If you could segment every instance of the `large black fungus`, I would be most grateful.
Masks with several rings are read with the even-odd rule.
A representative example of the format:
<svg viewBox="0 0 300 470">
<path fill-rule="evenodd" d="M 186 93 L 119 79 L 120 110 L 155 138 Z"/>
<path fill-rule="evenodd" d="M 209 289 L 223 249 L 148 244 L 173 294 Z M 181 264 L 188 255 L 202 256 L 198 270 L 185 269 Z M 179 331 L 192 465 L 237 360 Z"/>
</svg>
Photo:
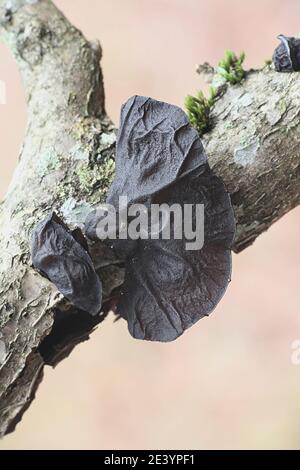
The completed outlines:
<svg viewBox="0 0 300 470">
<path fill-rule="evenodd" d="M 93 315 L 97 315 L 101 311 L 102 297 L 102 286 L 98 276 L 95 271 L 91 258 L 88 252 L 87 245 L 81 231 L 77 230 L 71 232 L 54 212 L 53 213 L 35 227 L 32 235 L 31 248 L 32 261 L 35 268 L 55 284 L 58 289 L 70 302 L 74 306 Z"/>
<path fill-rule="evenodd" d="M 225 191 L 222 181 L 213 174 L 208 165 L 202 144 L 196 131 L 191 127 L 185 114 L 180 108 L 148 98 L 134 96 L 122 107 L 120 128 L 117 143 L 116 168 L 116 176 L 108 195 L 107 202 L 118 208 L 119 198 L 126 195 L 129 207 L 134 203 L 143 203 L 149 208 L 154 204 L 179 205 L 184 210 L 185 205 L 195 206 L 202 204 L 204 208 L 204 245 L 198 249 L 187 250 L 188 240 L 182 225 L 182 237 L 178 239 L 174 236 L 169 239 L 153 239 L 149 236 L 144 239 L 110 241 L 111 245 L 122 255 L 126 256 L 126 275 L 117 307 L 117 313 L 127 320 L 130 333 L 136 338 L 157 341 L 170 341 L 176 339 L 189 327 L 214 309 L 226 290 L 231 274 L 231 248 L 234 238 L 235 226 L 234 217 L 229 195 Z M 96 213 L 92 213 L 87 225 L 87 235 L 95 235 L 97 223 Z M 171 216 L 170 223 L 170 233 L 174 235 L 175 221 Z M 193 227 L 196 227 L 196 210 L 190 216 Z"/>
<path fill-rule="evenodd" d="M 277 47 L 274 52 L 273 57 L 273 61 L 276 71 L 281 72 L 287 72 L 300 71 L 300 38 L 288 37 L 282 34 L 277 37 L 281 42 Z"/>
</svg>

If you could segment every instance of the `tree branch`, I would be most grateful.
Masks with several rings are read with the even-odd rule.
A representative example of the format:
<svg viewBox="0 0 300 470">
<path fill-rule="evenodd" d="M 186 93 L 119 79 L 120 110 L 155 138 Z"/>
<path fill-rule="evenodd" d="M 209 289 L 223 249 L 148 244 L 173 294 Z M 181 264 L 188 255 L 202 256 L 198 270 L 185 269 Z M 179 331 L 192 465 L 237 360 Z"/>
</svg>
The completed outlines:
<svg viewBox="0 0 300 470">
<path fill-rule="evenodd" d="M 281 217 L 300 203 L 300 97 L 299 93 L 300 77 L 298 73 L 287 74 L 274 72 L 273 67 L 266 66 L 264 69 L 248 72 L 244 81 L 239 85 L 227 85 L 218 77 L 212 78 L 213 82 L 218 82 L 222 94 L 212 110 L 212 131 L 204 136 L 203 141 L 212 168 L 223 180 L 231 196 L 234 207 L 237 224 L 237 232 L 234 250 L 238 253 L 253 243 L 255 239 Z"/>
<path fill-rule="evenodd" d="M 102 77 L 99 61 L 101 57 L 100 46 L 88 42 L 77 29 L 73 27 L 49 0 L 0 0 L 0 32 L 15 56 L 23 78 L 28 108 L 27 128 L 19 163 L 5 199 L 0 208 L 0 436 L 12 431 L 33 398 L 45 364 L 54 365 L 67 356 L 77 343 L 86 339 L 95 326 L 103 320 L 105 314 L 94 319 L 70 307 L 50 282 L 38 274 L 31 266 L 29 250 L 30 234 L 35 225 L 53 209 L 62 215 L 71 227 L 81 224 L 92 207 L 104 201 L 114 173 L 115 129 L 105 113 Z M 203 139 L 211 165 L 223 179 L 232 195 L 238 227 L 236 251 L 243 249 L 280 217 L 299 203 L 299 155 L 300 131 L 298 115 L 299 111 L 299 75 L 279 74 L 266 67 L 263 71 L 251 71 L 241 85 L 222 87 L 222 95 L 212 110 L 213 128 Z M 107 312 L 113 291 L 123 282 L 124 268 L 108 249 L 99 243 L 92 247 L 92 256 L 103 282 Z"/>
</svg>

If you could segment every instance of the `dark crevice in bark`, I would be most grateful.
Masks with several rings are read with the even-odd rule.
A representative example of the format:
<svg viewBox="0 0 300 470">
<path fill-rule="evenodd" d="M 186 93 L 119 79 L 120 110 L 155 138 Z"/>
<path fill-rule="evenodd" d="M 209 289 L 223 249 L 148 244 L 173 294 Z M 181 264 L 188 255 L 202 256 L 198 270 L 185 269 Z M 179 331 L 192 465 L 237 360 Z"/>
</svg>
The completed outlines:
<svg viewBox="0 0 300 470">
<path fill-rule="evenodd" d="M 62 360 L 69 356 L 76 345 L 89 339 L 89 337 L 95 327 L 103 321 L 107 314 L 101 314 L 97 316 L 88 315 L 88 313 L 72 307 L 70 307 L 67 311 L 62 311 L 56 308 L 54 312 L 54 322 L 51 331 L 44 339 L 38 348 L 38 350 L 46 364 L 54 367 Z"/>
</svg>

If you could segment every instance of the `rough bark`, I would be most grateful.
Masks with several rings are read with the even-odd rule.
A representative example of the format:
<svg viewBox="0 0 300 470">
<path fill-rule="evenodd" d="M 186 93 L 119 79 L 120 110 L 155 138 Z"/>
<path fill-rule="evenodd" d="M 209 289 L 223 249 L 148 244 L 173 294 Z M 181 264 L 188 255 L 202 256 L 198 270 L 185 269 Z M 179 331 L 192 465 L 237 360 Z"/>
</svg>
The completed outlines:
<svg viewBox="0 0 300 470">
<path fill-rule="evenodd" d="M 18 166 L 8 192 L 0 208 L 0 436 L 12 431 L 34 397 L 45 364 L 54 365 L 68 355 L 77 343 L 86 339 L 95 326 L 103 320 L 105 313 L 93 319 L 69 306 L 51 283 L 39 275 L 30 264 L 29 241 L 32 228 L 53 209 L 60 213 L 68 224 L 75 226 L 81 223 L 91 208 L 104 200 L 114 172 L 114 155 L 115 129 L 105 112 L 104 95 L 100 65 L 101 51 L 99 44 L 91 44 L 66 19 L 49 0 L 0 0 L 0 33 L 14 53 L 23 78 L 28 108 L 27 130 Z M 237 222 L 236 252 L 242 250 L 273 223 L 298 204 L 300 199 L 299 156 L 300 135 L 298 90 L 300 79 L 298 74 L 279 74 L 267 67 L 262 70 L 249 72 L 241 84 L 233 86 L 220 83 L 220 96 L 212 112 L 212 129 L 203 139 L 211 165 L 223 179 L 232 196 Z M 107 311 L 115 289 L 121 284 L 123 277 L 123 265 L 100 243 L 91 247 L 93 259 L 103 280 Z"/>
<path fill-rule="evenodd" d="M 261 70 L 252 70 L 248 72 L 244 81 L 238 85 L 226 85 L 220 77 L 211 78 L 214 85 L 219 88 L 220 96 L 212 111 L 212 130 L 202 138 L 210 163 L 216 173 L 222 177 L 231 196 L 234 207 L 237 224 L 237 233 L 234 250 L 239 252 L 253 243 L 255 239 L 281 217 L 300 203 L 300 97 L 299 93 L 300 77 L 298 73 L 287 74 L 274 72 L 273 67 L 266 66 Z"/>
</svg>

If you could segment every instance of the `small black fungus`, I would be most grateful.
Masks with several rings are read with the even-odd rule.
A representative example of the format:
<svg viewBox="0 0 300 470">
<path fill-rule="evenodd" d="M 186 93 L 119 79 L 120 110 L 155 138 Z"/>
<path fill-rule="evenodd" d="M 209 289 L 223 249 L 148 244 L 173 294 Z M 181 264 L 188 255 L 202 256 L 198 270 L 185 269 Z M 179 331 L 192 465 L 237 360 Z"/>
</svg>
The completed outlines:
<svg viewBox="0 0 300 470">
<path fill-rule="evenodd" d="M 101 311 L 102 297 L 102 286 L 99 278 L 95 271 L 91 258 L 88 252 L 86 241 L 81 231 L 77 229 L 71 232 L 57 215 L 53 212 L 34 229 L 31 242 L 31 251 L 33 266 L 42 274 L 55 284 L 58 289 L 70 302 L 74 306 L 93 315 L 97 315 Z"/>
<path fill-rule="evenodd" d="M 107 202 L 117 208 L 120 196 L 128 198 L 128 206 L 134 203 L 144 203 L 148 208 L 152 204 L 178 204 L 183 208 L 185 204 L 204 204 L 204 246 L 197 250 L 186 250 L 187 241 L 185 235 L 180 239 L 154 239 L 118 240 L 109 242 L 118 251 L 118 256 L 123 253 L 126 259 L 126 274 L 117 306 L 117 313 L 127 320 L 130 333 L 135 338 L 156 341 L 170 341 L 175 339 L 201 318 L 208 315 L 216 306 L 223 295 L 230 280 L 231 272 L 231 251 L 235 230 L 235 223 L 230 198 L 226 192 L 222 181 L 213 174 L 209 167 L 203 147 L 198 134 L 191 126 L 184 112 L 178 107 L 149 98 L 135 96 L 127 101 L 122 108 L 120 125 L 117 143 L 116 166 L 116 176 L 108 195 Z M 86 228 L 86 236 L 96 236 L 97 212 L 94 212 L 89 219 Z M 171 233 L 174 233 L 174 220 L 171 220 Z M 191 217 L 194 225 L 195 213 Z"/>
<path fill-rule="evenodd" d="M 273 57 L 273 61 L 276 71 L 281 72 L 287 72 L 300 71 L 300 38 L 289 37 L 281 34 L 277 37 L 281 42 L 274 52 Z"/>
</svg>

